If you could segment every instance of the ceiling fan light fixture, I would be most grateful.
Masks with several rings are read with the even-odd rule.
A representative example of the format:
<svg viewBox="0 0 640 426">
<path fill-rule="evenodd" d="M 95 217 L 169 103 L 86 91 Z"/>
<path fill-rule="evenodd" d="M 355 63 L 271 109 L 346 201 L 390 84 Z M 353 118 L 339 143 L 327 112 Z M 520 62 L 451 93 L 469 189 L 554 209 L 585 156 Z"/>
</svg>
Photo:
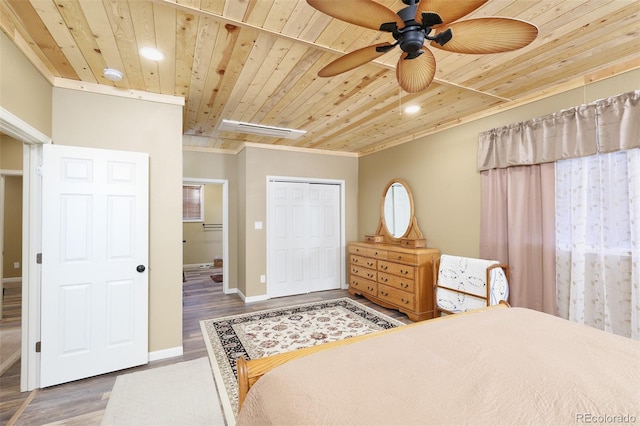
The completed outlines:
<svg viewBox="0 0 640 426">
<path fill-rule="evenodd" d="M 116 69 L 110 68 L 105 68 L 103 71 L 103 76 L 107 79 L 114 82 L 121 81 L 123 77 L 123 73 L 120 71 Z"/>
<path fill-rule="evenodd" d="M 419 105 L 410 105 L 406 107 L 405 106 L 404 112 L 408 114 L 414 114 L 418 112 L 421 109 Z"/>
<path fill-rule="evenodd" d="M 151 60 L 156 61 L 160 61 L 164 59 L 164 55 L 162 52 L 155 48 L 151 47 L 143 47 L 139 49 L 139 51 L 140 55 L 145 58 Z"/>
</svg>

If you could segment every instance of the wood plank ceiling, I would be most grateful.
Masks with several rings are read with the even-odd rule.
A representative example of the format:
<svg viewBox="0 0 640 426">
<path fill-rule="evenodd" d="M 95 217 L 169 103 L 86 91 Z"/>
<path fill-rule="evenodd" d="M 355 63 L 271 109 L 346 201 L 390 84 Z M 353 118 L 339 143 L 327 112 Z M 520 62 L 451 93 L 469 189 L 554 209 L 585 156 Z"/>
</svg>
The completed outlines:
<svg viewBox="0 0 640 426">
<path fill-rule="evenodd" d="M 393 41 L 390 35 L 335 20 L 313 9 L 305 0 L 0 0 L 0 27 L 50 81 L 68 80 L 184 97 L 184 147 L 238 151 L 245 142 L 346 152 L 361 155 L 389 147 L 507 108 L 640 67 L 640 0 L 491 0 L 465 18 L 488 16 L 512 17 L 531 22 L 539 28 L 539 36 L 531 45 L 513 52 L 488 55 L 462 55 L 431 48 L 437 60 L 436 78 L 426 91 L 410 95 L 400 90 L 395 78 L 395 66 L 401 50 L 395 49 L 373 62 L 332 78 L 318 78 L 317 71 L 344 53 L 378 42 Z M 304 130 L 308 133 L 296 140 L 221 131 L 217 128 L 222 119 Z M 147 46 L 157 47 L 166 57 L 158 63 L 140 57 L 138 49 Z M 102 76 L 105 67 L 116 68 L 124 73 L 124 79 L 115 83 Z M 378 0 L 395 12 L 405 6 L 400 0 Z M 419 104 L 421 111 L 413 116 L 402 112 L 402 106 Z"/>
</svg>

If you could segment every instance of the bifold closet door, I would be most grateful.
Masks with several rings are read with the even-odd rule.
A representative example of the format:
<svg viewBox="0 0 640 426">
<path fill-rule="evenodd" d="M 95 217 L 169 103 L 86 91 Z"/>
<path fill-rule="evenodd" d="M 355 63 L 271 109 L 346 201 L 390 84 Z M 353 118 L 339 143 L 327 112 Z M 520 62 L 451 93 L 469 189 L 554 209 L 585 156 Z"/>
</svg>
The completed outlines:
<svg viewBox="0 0 640 426">
<path fill-rule="evenodd" d="M 268 241 L 269 257 L 268 296 L 275 297 L 340 288 L 340 186 L 332 184 L 271 181 L 269 189 L 269 206 Z"/>
</svg>

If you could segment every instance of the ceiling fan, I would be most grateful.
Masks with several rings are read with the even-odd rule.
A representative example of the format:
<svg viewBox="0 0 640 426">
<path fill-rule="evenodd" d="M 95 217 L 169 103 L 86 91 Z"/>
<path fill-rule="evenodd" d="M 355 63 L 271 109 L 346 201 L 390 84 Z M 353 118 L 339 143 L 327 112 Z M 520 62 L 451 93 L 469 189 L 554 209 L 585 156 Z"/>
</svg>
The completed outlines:
<svg viewBox="0 0 640 426">
<path fill-rule="evenodd" d="M 391 33 L 396 42 L 392 44 L 387 42 L 369 46 L 351 52 L 333 61 L 318 72 L 319 77 L 331 77 L 350 70 L 373 60 L 399 45 L 402 51 L 396 69 L 396 77 L 400 85 L 406 92 L 413 93 L 425 90 L 431 83 L 435 75 L 436 63 L 434 55 L 424 44 L 430 41 L 430 46 L 452 52 L 471 54 L 485 54 L 506 52 L 521 48 L 529 44 L 537 37 L 538 31 L 537 27 L 525 21 L 501 17 L 486 17 L 458 21 L 484 4 L 489 0 L 402 0 L 407 6 L 396 13 L 385 6 L 372 0 L 307 0 L 308 4 L 323 13 L 346 22 L 372 29 Z"/>
</svg>

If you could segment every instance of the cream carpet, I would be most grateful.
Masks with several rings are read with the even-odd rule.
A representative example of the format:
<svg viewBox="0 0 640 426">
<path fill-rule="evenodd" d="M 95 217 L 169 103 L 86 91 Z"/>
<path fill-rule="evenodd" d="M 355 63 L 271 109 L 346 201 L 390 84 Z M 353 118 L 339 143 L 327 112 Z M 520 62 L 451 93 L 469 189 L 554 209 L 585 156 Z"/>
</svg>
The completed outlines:
<svg viewBox="0 0 640 426">
<path fill-rule="evenodd" d="M 21 327 L 12 327 L 14 328 L 0 330 L 0 375 L 4 374 L 14 363 L 20 359 L 21 353 Z"/>
<path fill-rule="evenodd" d="M 195 360 L 118 376 L 110 396 L 101 425 L 179 425 L 183 426 L 200 425 L 225 425 L 225 422 L 208 358 L 201 358 Z"/>
</svg>

